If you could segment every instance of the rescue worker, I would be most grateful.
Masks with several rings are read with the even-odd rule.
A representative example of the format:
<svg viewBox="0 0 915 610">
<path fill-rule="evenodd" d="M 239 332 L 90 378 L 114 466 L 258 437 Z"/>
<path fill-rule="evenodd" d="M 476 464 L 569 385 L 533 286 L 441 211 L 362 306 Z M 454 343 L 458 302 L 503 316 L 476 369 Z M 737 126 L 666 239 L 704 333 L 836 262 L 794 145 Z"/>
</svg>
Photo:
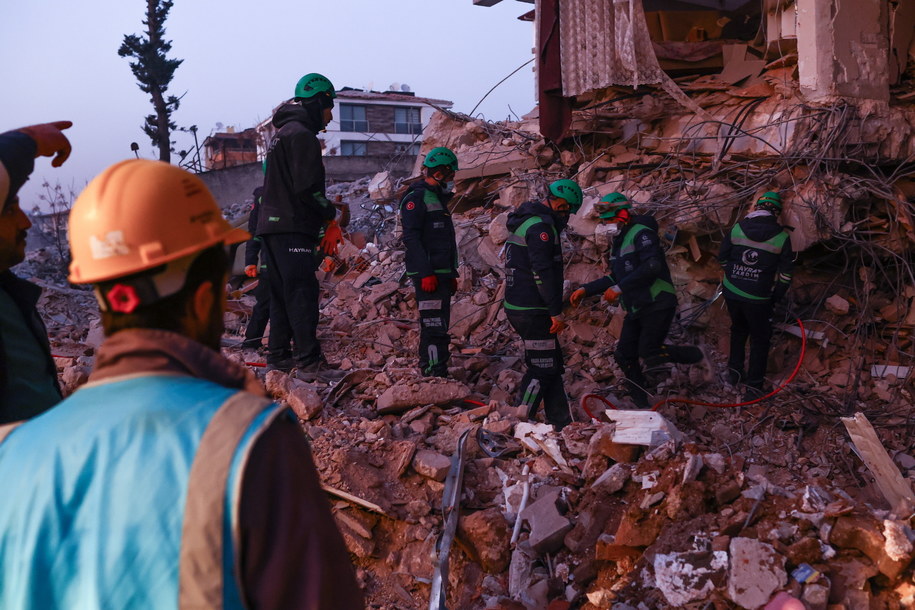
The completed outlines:
<svg viewBox="0 0 915 610">
<path fill-rule="evenodd" d="M 269 369 L 288 371 L 294 368 L 315 372 L 326 365 L 317 336 L 320 289 L 315 273 L 321 258 L 317 250 L 319 246 L 328 254 L 334 252 L 343 235 L 335 222 L 336 208 L 325 196 L 325 174 L 318 132 L 323 131 L 332 118 L 335 93 L 332 83 L 321 74 L 311 73 L 300 78 L 295 88 L 293 101 L 280 107 L 271 121 L 277 130 L 268 147 L 263 197 L 257 228 L 257 236 L 262 238 L 271 296 L 267 365 Z"/>
<path fill-rule="evenodd" d="M 438 146 L 428 153 L 423 162 L 423 178 L 409 185 L 400 205 L 407 274 L 414 284 L 420 323 L 419 366 L 421 374 L 428 376 L 447 377 L 448 371 L 450 336 L 448 332 L 450 324 L 450 302 L 457 289 L 458 255 L 452 218 L 447 206 L 453 195 L 448 186 L 458 169 L 458 159 L 450 149 Z"/>
<path fill-rule="evenodd" d="M 272 402 L 250 371 L 219 354 L 228 266 L 226 247 L 251 237 L 246 231 L 230 227 L 204 183 L 195 175 L 160 161 L 130 160 L 113 165 L 95 178 L 75 201 L 68 221 L 71 250 L 70 282 L 93 284 L 107 338 L 97 353 L 90 381 L 53 409 L 25 423 L 0 428 L 0 470 L 5 499 L 0 504 L 0 608 L 268 608 L 351 609 L 364 607 L 349 559 L 322 492 L 303 431 L 289 411 Z"/>
<path fill-rule="evenodd" d="M 245 263 L 244 272 L 247 277 L 258 278 L 258 285 L 254 290 L 255 304 L 245 330 L 245 338 L 242 344 L 242 348 L 253 349 L 260 348 L 269 319 L 270 305 L 270 296 L 269 279 L 264 258 L 261 254 L 261 238 L 253 237 L 245 243 Z M 262 200 L 263 186 L 257 186 L 253 192 L 253 200 L 248 223 L 248 231 L 253 235 L 256 231 L 257 223 Z"/>
<path fill-rule="evenodd" d="M 567 225 L 571 214 L 577 213 L 582 203 L 582 190 L 573 180 L 563 179 L 550 183 L 545 200 L 525 202 L 508 216 L 507 227 L 511 233 L 506 242 L 506 274 L 504 308 L 508 321 L 523 340 L 527 369 L 521 383 L 520 404 L 527 409 L 527 417 L 533 419 L 542 401 L 547 421 L 559 431 L 572 420 L 562 376 L 564 370 L 563 355 L 556 335 L 566 327 L 562 316 L 563 298 L 563 261 L 560 235 Z"/>
<path fill-rule="evenodd" d="M 572 306 L 578 306 L 585 297 L 601 294 L 608 303 L 615 303 L 618 299 L 626 313 L 614 357 L 625 376 L 629 395 L 635 405 L 640 408 L 649 408 L 649 382 L 643 371 L 640 358 L 650 370 L 657 371 L 669 362 L 684 363 L 697 363 L 704 357 L 700 349 L 694 346 L 677 346 L 664 343 L 676 312 L 677 300 L 669 269 L 658 236 L 658 224 L 651 215 L 632 215 L 632 204 L 622 193 L 615 192 L 604 196 L 596 206 L 601 220 L 610 225 L 613 240 L 609 257 L 610 273 L 575 290 L 570 297 Z"/>
<path fill-rule="evenodd" d="M 0 134 L 0 424 L 22 420 L 40 414 L 59 402 L 62 398 L 45 326 L 38 313 L 36 306 L 41 294 L 41 288 L 13 274 L 12 268 L 24 260 L 27 233 L 32 224 L 20 206 L 18 191 L 26 182 L 34 167 L 34 158 L 41 156 L 54 156 L 52 167 L 60 167 L 71 153 L 71 145 L 62 131 L 73 125 L 69 120 L 26 127 Z"/>
<path fill-rule="evenodd" d="M 774 307 L 787 293 L 792 279 L 793 253 L 788 231 L 777 222 L 782 209 L 781 197 L 777 192 L 767 191 L 757 200 L 753 211 L 735 225 L 723 240 L 718 259 L 724 268 L 723 292 L 731 321 L 731 332 L 728 376 L 732 386 L 744 381 L 746 387 L 745 398 L 750 400 L 762 396 L 772 330 L 772 318 Z M 748 368 L 744 369 L 747 339 L 750 343 Z"/>
</svg>

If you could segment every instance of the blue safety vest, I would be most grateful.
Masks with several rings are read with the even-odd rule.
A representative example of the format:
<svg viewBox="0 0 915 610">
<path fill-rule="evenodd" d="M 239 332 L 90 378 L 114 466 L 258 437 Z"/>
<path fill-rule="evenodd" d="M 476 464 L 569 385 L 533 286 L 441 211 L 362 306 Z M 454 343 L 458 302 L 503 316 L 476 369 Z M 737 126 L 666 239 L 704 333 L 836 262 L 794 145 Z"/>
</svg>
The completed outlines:
<svg viewBox="0 0 915 610">
<path fill-rule="evenodd" d="M 45 414 L 19 425 L 0 427 L 0 481 L 5 499 L 0 502 L 0 608 L 133 609 L 245 608 L 237 570 L 238 513 L 242 471 L 255 440 L 283 410 L 269 400 L 200 379 L 173 375 L 145 375 L 119 378 L 85 386 Z"/>
</svg>

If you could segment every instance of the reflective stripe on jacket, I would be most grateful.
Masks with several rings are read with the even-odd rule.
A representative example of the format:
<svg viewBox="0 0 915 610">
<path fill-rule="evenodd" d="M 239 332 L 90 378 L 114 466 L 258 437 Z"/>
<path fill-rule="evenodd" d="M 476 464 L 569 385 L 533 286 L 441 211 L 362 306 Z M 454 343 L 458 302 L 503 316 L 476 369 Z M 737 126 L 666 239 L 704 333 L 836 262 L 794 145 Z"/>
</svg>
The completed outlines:
<svg viewBox="0 0 915 610">
<path fill-rule="evenodd" d="M 559 315 L 562 310 L 563 263 L 560 233 L 552 213 L 549 208 L 538 202 L 527 202 L 509 215 L 508 228 L 512 232 L 505 244 L 506 264 L 505 296 L 504 308 L 517 312 L 547 313 L 552 316 Z"/>
<path fill-rule="evenodd" d="M 792 279 L 793 265 L 793 253 L 788 233 L 777 222 L 775 217 L 767 214 L 744 219 L 735 225 L 723 241 L 719 257 L 725 271 L 723 283 L 726 298 L 752 302 L 761 302 L 774 298 L 778 299 L 786 292 Z"/>
<path fill-rule="evenodd" d="M 86 385 L 49 412 L 16 428 L 4 439 L 0 431 L 0 474 L 7 500 L 0 505 L 0 608 L 70 608 L 93 609 L 124 608 L 245 608 L 237 576 L 238 505 L 241 491 L 241 474 L 256 439 L 283 409 L 263 398 L 195 378 L 169 375 L 142 375 Z M 23 469 L 22 464 L 35 464 L 33 469 Z"/>
<path fill-rule="evenodd" d="M 458 254 L 452 217 L 446 206 L 454 194 L 429 185 L 422 179 L 411 184 L 400 205 L 400 211 L 404 245 L 407 275 L 423 278 L 435 274 L 450 278 L 457 278 Z"/>
<path fill-rule="evenodd" d="M 668 265 L 657 234 L 658 226 L 653 217 L 646 215 L 635 215 L 624 228 L 622 233 L 613 239 L 609 260 L 610 274 L 583 286 L 588 296 L 598 294 L 615 285 L 619 287 L 621 304 L 626 311 L 633 314 L 676 306 L 677 300 Z"/>
</svg>

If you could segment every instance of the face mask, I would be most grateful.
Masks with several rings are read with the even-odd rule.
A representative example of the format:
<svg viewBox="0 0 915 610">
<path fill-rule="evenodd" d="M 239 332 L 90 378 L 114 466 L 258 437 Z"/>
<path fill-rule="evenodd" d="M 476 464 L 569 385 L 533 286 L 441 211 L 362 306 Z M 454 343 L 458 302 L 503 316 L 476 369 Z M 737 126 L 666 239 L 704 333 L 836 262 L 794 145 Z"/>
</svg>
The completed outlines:
<svg viewBox="0 0 915 610">
<path fill-rule="evenodd" d="M 453 192 L 454 188 L 454 183 L 453 181 L 449 181 L 442 184 L 442 188 L 446 191 L 451 192 Z"/>
<path fill-rule="evenodd" d="M 617 236 L 620 232 L 620 225 L 616 222 L 612 222 L 608 227 L 607 231 L 610 236 Z"/>
</svg>

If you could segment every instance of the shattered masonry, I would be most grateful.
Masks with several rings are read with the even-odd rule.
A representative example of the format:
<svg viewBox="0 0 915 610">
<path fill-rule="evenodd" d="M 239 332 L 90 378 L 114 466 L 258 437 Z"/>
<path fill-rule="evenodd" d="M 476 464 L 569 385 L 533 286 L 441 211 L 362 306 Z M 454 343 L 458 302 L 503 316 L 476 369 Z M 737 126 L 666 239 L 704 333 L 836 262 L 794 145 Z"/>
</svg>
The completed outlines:
<svg viewBox="0 0 915 610">
<path fill-rule="evenodd" d="M 895 72 L 866 58 L 884 52 L 875 33 L 847 36 L 853 18 L 841 2 L 830 29 L 820 28 L 779 59 L 763 59 L 745 44 L 730 48 L 720 74 L 677 76 L 676 87 L 701 114 L 659 84 L 580 90 L 565 138 L 556 145 L 541 137 L 537 111 L 515 122 L 490 123 L 451 112 L 435 114 L 422 146 L 450 146 L 460 156 L 455 220 L 462 264 L 452 315 L 453 381 L 420 379 L 415 372 L 417 333 L 413 289 L 401 281 L 403 265 L 394 212 L 400 183 L 385 175 L 329 188 L 350 203 L 355 219 L 332 273 L 323 278 L 321 340 L 347 375 L 337 383 L 305 383 L 273 372 L 265 380 L 272 394 L 292 407 L 303 422 L 338 522 L 372 608 L 427 608 L 435 540 L 441 531 L 443 484 L 459 436 L 470 428 L 457 539 L 451 554 L 449 608 L 765 608 L 794 598 L 810 609 L 915 608 L 912 514 L 893 510 L 862 458 L 872 449 L 854 445 L 839 419 L 863 413 L 905 484 L 915 481 L 915 408 L 913 404 L 915 289 L 912 253 L 915 246 L 915 106 L 908 38 L 893 33 Z M 714 257 L 722 236 L 762 191 L 782 190 L 798 264 L 787 310 L 780 313 L 768 371 L 773 385 L 785 381 L 800 356 L 799 317 L 808 331 L 799 376 L 765 403 L 741 409 L 718 409 L 672 402 L 658 409 L 662 419 L 609 423 L 594 399 L 585 404 L 603 423 L 589 422 L 582 408 L 561 435 L 520 419 L 514 404 L 522 352 L 500 310 L 505 214 L 561 177 L 574 177 L 585 189 L 586 203 L 564 240 L 569 290 L 603 273 L 609 238 L 590 210 L 600 195 L 619 190 L 659 218 L 680 303 L 678 334 L 705 346 L 716 366 L 709 384 L 687 369 L 673 369 L 658 394 L 720 404 L 738 401 L 739 393 L 723 382 L 728 330 L 721 300 L 714 300 L 721 274 Z M 68 391 L 84 383 L 101 337 L 91 293 L 66 287 L 50 245 L 19 268 L 47 288 L 41 306 Z M 566 312 L 570 325 L 560 338 L 567 361 L 566 386 L 573 401 L 595 392 L 624 408 L 613 351 L 623 315 L 614 308 L 595 305 Z M 806 29 L 829 2 L 767 2 L 770 27 Z M 225 322 L 231 334 L 239 335 L 253 304 L 249 285 L 233 292 Z M 913 12 L 900 4 L 868 1 L 854 8 L 868 15 L 891 9 L 895 23 L 915 23 Z M 485 454 L 475 439 L 479 427 L 503 440 L 498 458 Z M 849 42 L 832 59 L 825 57 L 824 40 Z M 261 363 L 256 352 L 228 349 L 233 358 Z M 880 78 L 888 78 L 888 100 L 872 92 Z M 784 6 L 796 7 L 797 21 L 786 22 Z M 509 542 L 520 518 L 518 544 Z M 522 511 L 525 480 L 530 498 Z"/>
</svg>

